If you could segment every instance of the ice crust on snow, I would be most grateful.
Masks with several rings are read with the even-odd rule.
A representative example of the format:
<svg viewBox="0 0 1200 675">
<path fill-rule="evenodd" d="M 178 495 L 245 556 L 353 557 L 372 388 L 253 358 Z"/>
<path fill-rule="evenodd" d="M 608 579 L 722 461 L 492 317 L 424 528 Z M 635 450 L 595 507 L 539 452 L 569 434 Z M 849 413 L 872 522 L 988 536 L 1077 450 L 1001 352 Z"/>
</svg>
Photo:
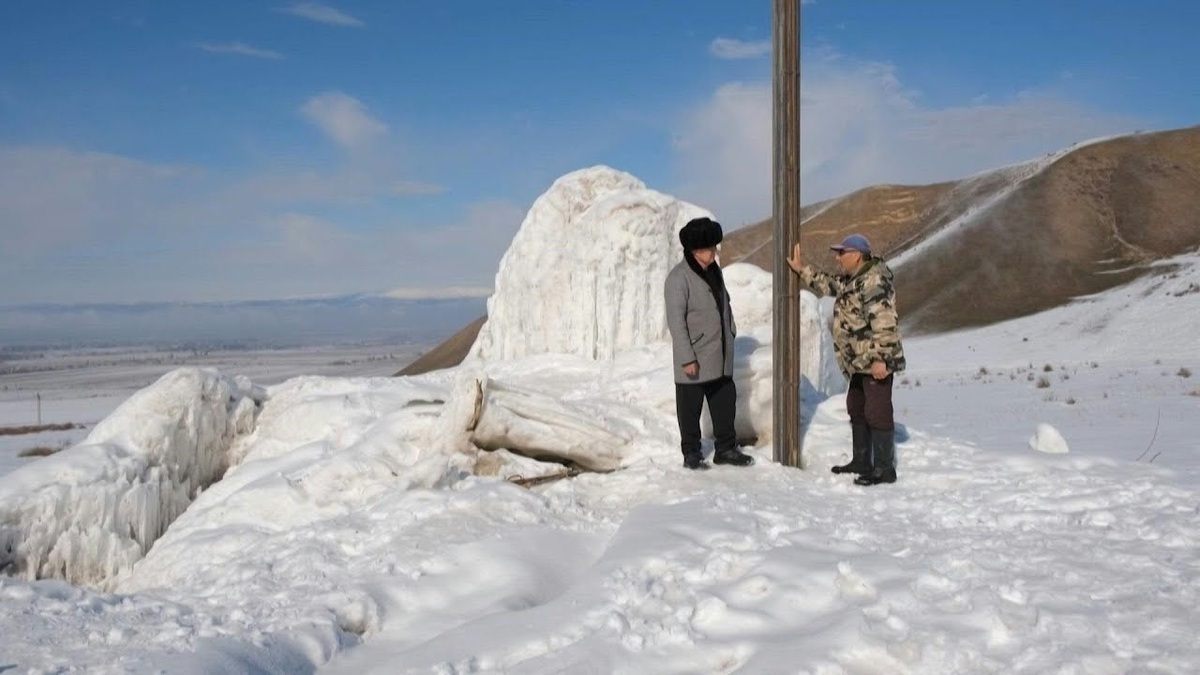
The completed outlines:
<svg viewBox="0 0 1200 675">
<path fill-rule="evenodd" d="M 27 579 L 53 577 L 88 586 L 106 587 L 117 574 L 132 568 L 201 491 L 218 479 L 227 466 L 226 452 L 236 437 L 250 431 L 263 393 L 244 378 L 230 378 L 210 369 L 184 368 L 169 373 L 136 394 L 95 427 L 81 444 L 16 470 L 0 482 L 0 569 Z"/>
</svg>

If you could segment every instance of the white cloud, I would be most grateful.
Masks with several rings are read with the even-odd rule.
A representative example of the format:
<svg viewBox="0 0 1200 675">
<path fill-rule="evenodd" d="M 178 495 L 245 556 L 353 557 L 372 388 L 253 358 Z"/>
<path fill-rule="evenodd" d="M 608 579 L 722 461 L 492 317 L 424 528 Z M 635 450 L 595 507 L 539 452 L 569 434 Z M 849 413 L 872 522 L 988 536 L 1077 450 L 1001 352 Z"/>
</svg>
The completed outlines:
<svg viewBox="0 0 1200 675">
<path fill-rule="evenodd" d="M 267 219 L 249 233 L 249 239 L 230 241 L 222 247 L 220 264 L 214 267 L 254 270 L 255 285 L 248 289 L 229 288 L 230 284 L 219 283 L 219 290 L 206 283 L 205 291 L 221 294 L 209 299 L 273 298 L 362 291 L 373 289 L 396 289 L 386 294 L 393 298 L 478 297 L 489 295 L 500 260 L 518 229 L 527 209 L 505 201 L 490 201 L 469 205 L 461 220 L 423 225 L 398 220 L 352 230 L 346 224 L 298 211 Z"/>
<path fill-rule="evenodd" d="M 280 53 L 272 50 L 262 49 L 250 46 L 240 42 L 234 42 L 232 43 L 197 43 L 197 48 L 212 53 L 237 55 L 270 60 L 281 60 L 285 57 Z"/>
<path fill-rule="evenodd" d="M 301 2 L 279 9 L 279 11 L 316 22 L 332 25 L 354 27 L 361 27 L 365 25 L 363 21 L 331 6 L 315 2 Z"/>
<path fill-rule="evenodd" d="M 437 185 L 406 178 L 404 168 L 355 155 L 343 165 L 328 170 L 244 177 L 215 174 L 189 166 L 156 164 L 123 156 L 50 147 L 0 147 L 0 306 L 12 304 L 171 300 L 232 300 L 365 291 L 401 287 L 484 286 L 490 283 L 502 253 L 519 225 L 523 210 L 498 202 L 468 210 L 458 221 L 420 222 L 385 215 L 393 206 L 387 201 L 401 195 L 422 195 L 442 189 Z"/>
<path fill-rule="evenodd" d="M 921 184 L 960 178 L 984 170 L 1034 158 L 1082 140 L 1145 128 L 1145 121 L 1093 109 L 1051 89 L 1035 89 L 1008 96 L 977 97 L 978 91 L 964 96 L 962 104 L 943 107 L 927 106 L 919 93 L 905 86 L 895 68 L 888 64 L 850 60 L 833 53 L 806 55 L 801 72 L 801 194 L 805 204 L 881 183 Z M 723 85 L 706 100 L 690 107 L 678 122 L 675 158 L 679 196 L 711 209 L 729 224 L 752 222 L 770 216 L 772 172 L 771 83 L 767 80 Z"/>
<path fill-rule="evenodd" d="M 328 136 L 340 145 L 347 148 L 361 146 L 386 133 L 388 127 L 369 113 L 363 103 L 357 99 L 341 92 L 332 91 L 320 94 L 309 99 L 301 108 L 302 115 L 320 129 Z"/>
<path fill-rule="evenodd" d="M 677 191 L 679 196 L 711 210 L 728 228 L 759 220 L 771 211 L 771 155 L 772 133 L 770 83 L 732 83 L 720 87 L 709 100 L 694 109 L 681 121 L 682 131 L 677 136 L 674 148 L 683 185 Z"/>
<path fill-rule="evenodd" d="M 763 57 L 770 54 L 772 50 L 772 40 L 766 40 L 749 42 L 730 38 L 716 38 L 710 44 L 709 49 L 710 53 L 719 58 L 726 59 L 746 59 Z"/>
<path fill-rule="evenodd" d="M 0 248 L 0 259 L 27 260 L 53 248 L 78 244 L 99 236 L 109 238 L 143 228 L 154 227 L 173 201 L 202 185 L 203 172 L 193 167 L 157 164 L 100 152 L 79 152 L 59 147 L 20 146 L 0 148 L 0 238 L 4 243 Z"/>
<path fill-rule="evenodd" d="M 973 101 L 968 94 L 963 104 L 941 107 L 925 106 L 920 94 L 905 87 L 892 67 L 881 64 L 822 61 L 802 73 L 801 143 L 802 147 L 802 188 L 806 201 L 835 196 L 868 185 L 882 183 L 920 184 L 959 178 L 981 171 L 1035 158 L 1040 155 L 1091 138 L 1132 131 L 1143 125 L 1137 119 L 1091 108 L 1051 89 L 1032 89 L 1009 96 Z"/>
<path fill-rule="evenodd" d="M 501 258 L 510 245 L 526 214 L 529 205 L 518 205 L 504 200 L 490 200 L 469 205 L 462 220 L 432 228 L 415 231 L 405 238 L 400 259 L 404 261 L 407 273 L 415 282 L 424 279 L 446 279 L 448 271 L 453 271 L 457 283 L 480 285 L 493 281 Z"/>
</svg>

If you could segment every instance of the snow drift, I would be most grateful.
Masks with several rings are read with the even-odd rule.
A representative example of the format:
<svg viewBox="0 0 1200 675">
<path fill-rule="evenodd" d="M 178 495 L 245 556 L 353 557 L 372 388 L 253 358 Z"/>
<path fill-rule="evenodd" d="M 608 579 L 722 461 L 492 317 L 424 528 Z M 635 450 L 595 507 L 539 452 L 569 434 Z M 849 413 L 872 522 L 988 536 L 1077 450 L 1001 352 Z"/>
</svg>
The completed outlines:
<svg viewBox="0 0 1200 675">
<path fill-rule="evenodd" d="M 27 579 L 57 577 L 78 584 L 104 587 L 117 575 L 138 561 L 198 494 L 219 478 L 227 466 L 226 452 L 234 438 L 251 430 L 262 394 L 246 378 L 230 378 L 208 369 L 185 368 L 168 373 L 152 385 L 138 392 L 98 425 L 81 444 L 17 470 L 0 481 L 0 569 Z"/>
</svg>

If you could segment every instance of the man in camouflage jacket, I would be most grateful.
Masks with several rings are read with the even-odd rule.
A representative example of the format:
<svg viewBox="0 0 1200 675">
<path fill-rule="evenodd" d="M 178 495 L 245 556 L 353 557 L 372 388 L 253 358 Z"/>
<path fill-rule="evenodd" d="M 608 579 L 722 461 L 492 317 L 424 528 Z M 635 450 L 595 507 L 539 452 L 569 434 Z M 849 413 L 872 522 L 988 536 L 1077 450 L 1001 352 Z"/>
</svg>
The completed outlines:
<svg viewBox="0 0 1200 675">
<path fill-rule="evenodd" d="M 892 273 L 882 258 L 871 256 L 869 241 L 863 235 L 851 234 L 831 248 L 843 273 L 834 275 L 818 271 L 801 262 L 800 244 L 796 244 L 787 262 L 803 284 L 819 295 L 830 295 L 835 297 L 831 328 L 838 365 L 849 382 L 846 403 L 852 428 L 853 458 L 848 464 L 832 467 L 833 473 L 858 473 L 857 484 L 866 485 L 895 482 L 894 423 L 892 396 L 894 373 L 904 370 L 906 364 L 899 332 Z"/>
</svg>

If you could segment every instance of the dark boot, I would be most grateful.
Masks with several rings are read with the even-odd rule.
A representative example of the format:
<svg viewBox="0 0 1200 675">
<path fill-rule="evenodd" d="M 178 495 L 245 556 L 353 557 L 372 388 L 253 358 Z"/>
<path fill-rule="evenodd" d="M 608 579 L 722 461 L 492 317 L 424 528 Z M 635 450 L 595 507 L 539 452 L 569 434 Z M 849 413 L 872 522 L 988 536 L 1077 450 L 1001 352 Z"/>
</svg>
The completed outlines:
<svg viewBox="0 0 1200 675">
<path fill-rule="evenodd" d="M 683 463 L 686 468 L 693 470 L 708 470 L 710 466 L 704 459 L 703 455 L 699 453 L 684 454 L 684 461 Z"/>
<path fill-rule="evenodd" d="M 715 464 L 725 464 L 737 466 L 748 466 L 754 464 L 754 458 L 747 454 L 741 452 L 734 447 L 729 449 L 717 450 L 714 454 L 712 462 Z"/>
<path fill-rule="evenodd" d="M 871 429 L 870 433 L 873 456 L 873 467 L 870 472 L 859 476 L 854 482 L 859 485 L 868 486 L 884 483 L 895 483 L 897 478 L 895 467 L 894 440 L 894 431 L 888 430 Z"/>
<path fill-rule="evenodd" d="M 846 473 L 865 474 L 872 470 L 870 457 L 871 449 L 871 430 L 866 424 L 852 424 L 852 460 L 846 464 L 832 467 L 831 471 L 836 474 Z"/>
</svg>

